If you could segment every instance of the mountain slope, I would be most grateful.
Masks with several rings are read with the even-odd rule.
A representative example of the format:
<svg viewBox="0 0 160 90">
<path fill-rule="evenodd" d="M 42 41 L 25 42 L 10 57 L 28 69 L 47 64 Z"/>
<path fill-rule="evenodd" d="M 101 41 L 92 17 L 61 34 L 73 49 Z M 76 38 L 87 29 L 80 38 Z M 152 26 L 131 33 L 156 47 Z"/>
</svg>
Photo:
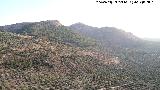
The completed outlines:
<svg viewBox="0 0 160 90">
<path fill-rule="evenodd" d="M 81 34 L 95 39 L 100 43 L 101 43 L 103 48 L 106 50 L 103 50 L 109 52 L 113 55 L 116 56 L 122 60 L 125 64 L 126 65 L 125 69 L 130 70 L 137 77 L 133 78 L 136 79 L 139 77 L 140 77 L 139 79 L 143 79 L 144 81 L 149 83 L 153 85 L 155 85 L 155 90 L 159 90 L 160 86 L 158 83 L 160 82 L 159 74 L 160 70 L 159 71 L 160 60 L 159 55 L 160 57 L 160 48 L 159 50 L 160 43 L 158 42 L 152 42 L 140 39 L 130 33 L 125 32 L 121 30 L 115 28 L 105 27 L 100 28 L 88 26 L 81 23 L 77 23 L 70 26 L 68 27 L 77 32 Z M 137 73 L 139 74 L 135 74 L 135 72 Z M 138 90 L 142 90 L 141 89 L 138 89 Z M 132 89 L 135 90 L 137 90 L 136 89 Z M 145 90 L 146 89 L 142 89 L 143 90 Z"/>
<path fill-rule="evenodd" d="M 81 89 L 85 90 L 92 89 L 99 89 L 104 88 L 108 89 L 112 86 L 117 86 L 121 85 L 126 84 L 129 82 L 134 82 L 132 73 L 131 73 L 126 69 L 117 69 L 117 67 L 122 67 L 120 66 L 124 64 L 121 62 L 115 62 L 114 64 L 114 59 L 116 59 L 112 56 L 106 57 L 106 59 L 101 59 L 97 57 L 95 53 L 91 54 L 92 51 L 88 51 L 84 49 L 63 44 L 59 44 L 54 42 L 50 42 L 50 40 L 42 37 L 36 38 L 32 36 L 24 35 L 19 35 L 6 32 L 0 32 L 0 70 L 1 76 L 0 87 L 2 90 L 7 89 Z"/>
<path fill-rule="evenodd" d="M 92 27 L 81 23 L 78 23 L 74 24 L 68 27 L 70 28 L 76 32 L 80 33 L 84 35 L 95 39 L 100 42 L 100 43 L 105 45 L 107 48 L 107 46 L 110 47 L 126 47 L 124 48 L 131 47 L 136 47 L 140 45 L 142 41 L 140 38 L 138 38 L 131 33 L 126 32 L 112 27 L 101 27 L 103 28 Z"/>
<path fill-rule="evenodd" d="M 0 27 L 1 30 L 0 35 L 0 75 L 1 79 L 0 84 L 0 89 L 39 89 L 75 89 L 75 90 L 79 89 L 86 90 L 93 89 L 95 90 L 104 88 L 108 90 L 115 88 L 115 89 L 126 90 L 152 90 L 156 85 L 156 88 L 160 87 L 158 83 L 160 81 L 159 76 L 159 70 L 155 71 L 159 68 L 159 53 L 155 52 L 147 52 L 142 49 L 136 48 L 139 43 L 140 39 L 122 31 L 117 31 L 117 29 L 111 28 L 96 28 L 84 25 L 78 27 L 88 34 L 79 33 L 75 33 L 76 29 L 72 30 L 64 26 L 57 21 L 43 21 L 41 22 L 25 23 L 21 23 L 10 25 Z M 105 51 L 103 48 L 112 50 L 112 52 Z M 96 46 L 101 47 L 99 51 L 96 49 Z"/>
<path fill-rule="evenodd" d="M 38 38 L 39 37 L 45 37 L 49 38 L 50 41 L 53 41 L 62 43 L 66 43 L 77 46 L 84 47 L 95 45 L 95 40 L 88 38 L 82 37 L 82 36 L 78 34 L 73 32 L 61 24 L 60 25 L 59 21 L 55 20 L 47 20 L 49 21 L 34 22 L 19 23 L 10 25 L 2 26 L 0 27 L 1 29 L 1 31 L 5 31 L 14 33 L 18 34 L 34 36 Z"/>
</svg>

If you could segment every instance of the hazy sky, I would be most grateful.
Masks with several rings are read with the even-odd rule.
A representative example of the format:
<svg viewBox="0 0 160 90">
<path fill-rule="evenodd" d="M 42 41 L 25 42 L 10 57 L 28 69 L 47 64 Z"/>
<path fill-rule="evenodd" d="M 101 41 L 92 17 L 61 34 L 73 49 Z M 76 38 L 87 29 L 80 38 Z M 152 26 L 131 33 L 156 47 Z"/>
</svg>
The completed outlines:
<svg viewBox="0 0 160 90">
<path fill-rule="evenodd" d="M 142 4 L 144 5 L 138 4 L 133 4 L 135 5 L 127 4 L 116 4 L 112 5 L 108 4 L 101 4 L 96 2 L 96 0 L 0 0 L 0 25 L 4 25 L 16 23 L 21 22 L 46 21 L 44 20 L 59 20 L 62 24 L 66 25 L 70 25 L 77 22 L 81 22 L 92 26 L 101 27 L 107 26 L 112 27 L 116 27 L 124 30 L 130 32 L 139 37 L 158 38 L 160 38 L 160 2 L 157 0 L 153 0 L 154 2 L 150 4 Z"/>
</svg>

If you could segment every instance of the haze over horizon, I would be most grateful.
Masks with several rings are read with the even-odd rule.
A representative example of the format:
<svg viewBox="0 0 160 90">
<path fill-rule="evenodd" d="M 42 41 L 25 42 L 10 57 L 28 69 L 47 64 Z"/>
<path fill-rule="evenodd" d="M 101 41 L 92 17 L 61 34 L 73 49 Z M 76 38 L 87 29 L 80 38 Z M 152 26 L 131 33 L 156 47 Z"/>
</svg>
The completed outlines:
<svg viewBox="0 0 160 90">
<path fill-rule="evenodd" d="M 139 37 L 144 38 L 160 38 L 160 34 L 159 36 L 160 30 L 159 24 L 160 18 L 160 14 L 158 11 L 160 8 L 158 5 L 131 5 L 127 6 L 127 5 L 124 6 L 120 5 L 114 6 L 103 4 L 96 3 L 96 0 L 67 0 L 69 1 L 63 0 L 22 0 L 6 0 L 4 1 L 0 1 L 0 9 L 1 13 L 0 17 L 1 23 L 0 21 L 0 26 L 5 25 L 23 22 L 32 22 L 50 20 L 59 20 L 62 24 L 66 26 L 79 22 L 86 24 L 90 26 L 99 27 L 106 27 L 104 26 L 111 27 L 115 27 L 127 31 L 125 32 L 130 32 Z M 159 4 L 158 0 L 153 1 L 156 2 L 153 4 Z"/>
</svg>

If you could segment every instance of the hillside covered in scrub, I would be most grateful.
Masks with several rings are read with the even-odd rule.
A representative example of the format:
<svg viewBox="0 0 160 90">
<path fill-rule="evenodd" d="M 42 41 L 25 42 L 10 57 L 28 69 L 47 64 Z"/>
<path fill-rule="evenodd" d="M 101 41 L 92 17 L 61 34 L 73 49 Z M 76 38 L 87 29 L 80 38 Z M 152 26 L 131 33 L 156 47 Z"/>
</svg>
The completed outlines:
<svg viewBox="0 0 160 90">
<path fill-rule="evenodd" d="M 157 42 L 152 42 L 146 41 L 137 37 L 130 33 L 125 32 L 116 28 L 112 28 L 108 27 L 98 28 L 86 25 L 79 23 L 74 24 L 70 26 L 66 26 L 62 25 L 59 21 L 55 20 L 47 20 L 49 21 L 19 23 L 5 26 L 0 26 L 0 89 L 5 90 L 54 90 L 58 89 L 63 90 L 96 90 L 100 89 L 105 90 L 158 90 L 160 81 L 159 74 L 160 76 L 160 50 L 159 48 L 160 44 Z"/>
</svg>

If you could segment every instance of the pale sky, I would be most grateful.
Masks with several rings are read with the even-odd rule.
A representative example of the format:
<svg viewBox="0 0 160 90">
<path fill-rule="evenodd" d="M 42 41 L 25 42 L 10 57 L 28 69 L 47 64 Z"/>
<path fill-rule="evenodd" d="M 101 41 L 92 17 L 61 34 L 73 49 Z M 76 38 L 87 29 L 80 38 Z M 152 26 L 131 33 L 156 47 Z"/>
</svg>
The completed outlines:
<svg viewBox="0 0 160 90">
<path fill-rule="evenodd" d="M 96 0 L 0 0 L 0 25 L 5 25 L 23 22 L 46 21 L 44 20 L 58 20 L 64 25 L 70 25 L 79 22 L 81 22 L 88 25 L 98 27 L 104 27 L 106 26 L 111 27 L 115 27 L 124 30 L 128 32 L 132 32 L 136 36 L 144 38 L 144 37 L 149 38 L 160 38 L 160 1 L 158 0 L 152 0 L 155 2 L 148 4 L 142 4 L 144 5 L 138 4 L 133 4 L 135 5 L 127 4 L 116 4 L 112 5 L 108 4 L 101 4 L 96 2 Z"/>
</svg>

